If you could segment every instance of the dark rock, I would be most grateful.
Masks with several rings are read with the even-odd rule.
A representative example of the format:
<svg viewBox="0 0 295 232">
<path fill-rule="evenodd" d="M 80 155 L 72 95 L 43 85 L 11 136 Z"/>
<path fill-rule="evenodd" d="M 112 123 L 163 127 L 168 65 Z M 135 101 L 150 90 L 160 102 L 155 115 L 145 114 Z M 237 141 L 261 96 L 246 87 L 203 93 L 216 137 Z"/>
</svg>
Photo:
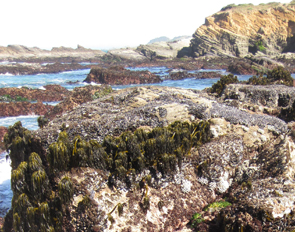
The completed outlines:
<svg viewBox="0 0 295 232">
<path fill-rule="evenodd" d="M 162 81 L 159 77 L 152 73 L 148 71 L 134 71 L 126 70 L 124 67 L 120 66 L 113 66 L 115 67 L 105 68 L 96 67 L 98 68 L 92 68 L 90 72 L 84 82 L 91 83 L 91 82 L 103 84 L 118 85 L 142 84 L 154 83 L 158 83 Z"/>
</svg>

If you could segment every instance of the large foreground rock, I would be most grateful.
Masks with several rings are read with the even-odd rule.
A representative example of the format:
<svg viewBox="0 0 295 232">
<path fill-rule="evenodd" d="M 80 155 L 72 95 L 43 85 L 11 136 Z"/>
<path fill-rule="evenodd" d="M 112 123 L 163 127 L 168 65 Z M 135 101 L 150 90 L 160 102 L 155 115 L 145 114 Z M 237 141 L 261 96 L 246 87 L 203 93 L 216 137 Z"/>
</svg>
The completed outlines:
<svg viewBox="0 0 295 232">
<path fill-rule="evenodd" d="M 48 226 L 55 227 L 62 226 L 63 230 L 72 231 L 192 231 L 189 221 L 196 212 L 200 220 L 192 224 L 196 230 L 209 231 L 226 231 L 231 228 L 235 231 L 242 228 L 248 231 L 274 231 L 279 227 L 290 231 L 294 229 L 294 183 L 295 145 L 285 122 L 275 117 L 262 114 L 257 114 L 219 103 L 204 92 L 174 88 L 152 86 L 131 88 L 113 92 L 103 97 L 81 105 L 53 120 L 45 127 L 34 132 L 26 149 L 11 153 L 13 167 L 22 160 L 29 162 L 27 176 L 38 174 L 30 174 L 35 154 L 30 158 L 26 151 L 38 152 L 44 166 L 39 165 L 39 172 L 46 172 L 49 179 L 43 175 L 47 187 L 40 196 L 48 200 L 48 205 L 58 207 L 49 214 L 57 221 L 46 218 Z M 205 137 L 195 146 L 187 146 L 188 152 L 175 164 L 170 153 L 162 155 L 155 151 L 170 150 L 168 144 L 177 140 L 192 124 L 209 129 L 201 132 L 195 129 L 190 133 L 192 141 L 196 136 Z M 154 162 L 146 163 L 143 169 L 137 169 L 135 176 L 130 169 L 117 174 L 110 172 L 108 168 L 122 168 L 122 162 L 132 162 L 141 168 L 145 150 L 156 157 Z M 28 195 L 27 204 L 34 205 L 33 196 L 25 194 L 18 195 L 19 190 L 14 189 L 16 205 L 6 219 L 6 229 L 16 218 L 16 212 L 23 212 L 17 206 Z M 25 138 L 15 137 L 25 143 L 30 135 L 17 124 L 14 131 L 10 131 L 7 140 L 12 149 L 17 140 L 12 140 L 15 134 L 24 134 Z M 71 163 L 64 163 L 68 168 L 57 171 L 52 165 L 62 165 L 67 154 L 64 144 L 69 144 L 69 157 Z M 168 130 L 156 128 L 165 127 L 178 120 L 174 126 L 183 125 L 184 129 L 170 134 Z M 225 201 L 225 196 L 230 203 L 223 209 L 209 205 L 215 202 Z M 21 214 L 20 219 L 23 224 L 13 224 L 19 228 L 26 228 L 26 216 Z M 136 137 L 132 137 L 130 133 L 124 133 L 122 137 L 113 138 L 109 136 L 118 136 L 127 131 L 133 132 L 139 128 L 143 130 L 137 131 Z M 60 150 L 57 164 L 52 159 L 55 149 Z M 72 159 L 78 155 L 82 158 L 80 165 L 72 163 Z M 155 143 L 154 153 L 147 150 L 149 143 Z M 139 150 L 136 144 L 137 139 L 141 139 L 143 146 Z M 164 168 L 168 161 L 171 170 L 164 172 L 160 167 Z M 67 192 L 72 184 L 73 188 L 69 198 L 63 192 Z M 169 137 L 156 135 L 164 131 Z M 13 173 L 23 170 L 24 163 Z M 126 150 L 114 152 L 119 146 Z M 41 202 L 39 207 L 42 211 L 45 203 Z M 97 154 L 107 154 L 104 159 Z M 17 182 L 13 181 L 13 186 L 20 186 Z M 34 221 L 35 225 L 40 226 L 39 221 Z M 92 160 L 96 165 L 90 164 L 88 160 Z M 135 160 L 131 159 L 135 156 L 139 157 Z M 25 186 L 31 183 L 24 182 Z M 211 141 L 206 140 L 211 136 Z"/>
</svg>

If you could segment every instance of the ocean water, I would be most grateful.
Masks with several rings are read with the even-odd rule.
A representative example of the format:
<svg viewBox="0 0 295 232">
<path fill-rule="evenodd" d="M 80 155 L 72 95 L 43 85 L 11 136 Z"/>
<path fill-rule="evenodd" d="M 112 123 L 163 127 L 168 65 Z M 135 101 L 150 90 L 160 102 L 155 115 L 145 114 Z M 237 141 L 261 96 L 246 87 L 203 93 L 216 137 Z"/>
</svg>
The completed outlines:
<svg viewBox="0 0 295 232">
<path fill-rule="evenodd" d="M 9 74 L 5 75 L 0 75 L 0 88 L 9 87 L 24 87 L 44 89 L 44 86 L 50 84 L 58 84 L 70 90 L 76 87 L 88 85 L 89 84 L 83 82 L 90 70 L 91 69 L 85 69 L 83 70 L 71 71 L 52 74 L 24 75 L 13 75 Z M 160 76 L 165 81 L 152 85 L 175 87 L 201 90 L 208 87 L 211 87 L 213 83 L 217 82 L 220 78 L 206 79 L 199 79 L 189 78 L 181 80 L 165 80 L 165 76 L 167 76 L 169 70 L 165 67 L 148 67 L 134 68 L 130 67 L 129 70 L 148 70 Z M 11 176 L 10 160 L 6 158 L 7 153 L 0 153 L 0 217 L 3 217 L 8 209 L 10 208 L 12 196 L 12 192 L 10 186 L 10 174 Z M 18 121 L 21 121 L 23 126 L 30 130 L 34 130 L 38 129 L 37 119 L 39 115 L 28 115 L 30 116 L 6 117 L 0 118 L 0 126 L 8 127 Z M 210 71 L 215 71 L 223 74 L 227 74 L 225 70 L 197 70 L 188 72 L 192 73 Z M 247 80 L 252 75 L 238 75 L 238 80 Z M 139 85 L 134 85 L 122 86 L 116 85 L 118 86 L 111 86 L 115 89 L 121 89 L 133 86 L 141 86 Z M 55 105 L 59 102 L 44 102 L 47 104 Z M 74 84 L 69 84 L 70 80 L 72 82 L 77 82 Z M 295 78 L 295 74 L 291 74 L 293 78 Z"/>
</svg>

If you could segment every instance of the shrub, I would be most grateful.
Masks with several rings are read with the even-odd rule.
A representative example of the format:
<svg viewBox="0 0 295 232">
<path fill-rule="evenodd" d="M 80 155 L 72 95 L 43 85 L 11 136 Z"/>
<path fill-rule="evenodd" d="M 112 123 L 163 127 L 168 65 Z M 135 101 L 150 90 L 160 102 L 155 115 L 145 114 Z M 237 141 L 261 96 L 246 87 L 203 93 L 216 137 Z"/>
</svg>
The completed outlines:
<svg viewBox="0 0 295 232">
<path fill-rule="evenodd" d="M 236 5 L 234 4 L 230 4 L 226 6 L 221 9 L 221 11 L 225 11 L 234 7 L 236 7 Z"/>
<path fill-rule="evenodd" d="M 255 44 L 256 49 L 260 51 L 261 52 L 265 53 L 266 52 L 266 48 L 264 46 L 262 41 L 260 40 L 261 41 L 257 41 Z"/>
</svg>

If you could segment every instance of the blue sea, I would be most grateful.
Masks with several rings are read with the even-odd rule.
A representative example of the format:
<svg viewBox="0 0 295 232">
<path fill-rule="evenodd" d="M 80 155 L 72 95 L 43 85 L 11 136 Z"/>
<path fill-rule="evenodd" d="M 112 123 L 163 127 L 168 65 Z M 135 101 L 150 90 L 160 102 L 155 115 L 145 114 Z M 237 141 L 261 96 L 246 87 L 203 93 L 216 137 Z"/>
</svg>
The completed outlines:
<svg viewBox="0 0 295 232">
<path fill-rule="evenodd" d="M 0 75 L 0 88 L 15 87 L 19 88 L 24 87 L 39 89 L 44 89 L 44 86 L 50 84 L 57 84 L 62 86 L 69 90 L 72 90 L 76 87 L 84 86 L 89 84 L 83 82 L 90 70 L 91 69 L 85 69 L 83 70 L 71 71 L 52 74 L 22 75 L 14 75 L 8 74 Z M 219 78 L 209 79 L 199 79 L 189 78 L 181 80 L 165 80 L 165 76 L 167 76 L 169 69 L 165 67 L 146 67 L 136 68 L 130 67 L 129 70 L 148 70 L 160 76 L 164 80 L 162 83 L 152 84 L 159 86 L 180 87 L 180 88 L 201 90 L 205 88 L 210 87 L 219 80 Z M 11 175 L 10 160 L 6 158 L 7 153 L 2 153 L 0 156 L 0 217 L 4 217 L 5 212 L 9 210 L 11 204 L 12 194 L 10 187 L 10 177 Z M 30 130 L 34 130 L 38 129 L 37 119 L 39 115 L 31 115 L 29 116 L 7 117 L 0 118 L 0 126 L 8 127 L 18 121 L 21 121 L 23 126 Z M 196 70 L 189 73 L 194 73 L 208 71 L 213 71 L 222 73 L 223 75 L 227 74 L 225 70 Z M 113 90 L 117 90 L 133 86 L 140 86 L 138 85 L 129 85 L 127 86 L 112 86 Z M 247 80 L 252 75 L 238 75 L 238 80 Z M 46 102 L 48 104 L 55 105 L 59 102 Z M 295 78 L 295 74 L 292 74 L 293 78 Z M 75 83 L 73 85 L 69 82 Z"/>
</svg>

